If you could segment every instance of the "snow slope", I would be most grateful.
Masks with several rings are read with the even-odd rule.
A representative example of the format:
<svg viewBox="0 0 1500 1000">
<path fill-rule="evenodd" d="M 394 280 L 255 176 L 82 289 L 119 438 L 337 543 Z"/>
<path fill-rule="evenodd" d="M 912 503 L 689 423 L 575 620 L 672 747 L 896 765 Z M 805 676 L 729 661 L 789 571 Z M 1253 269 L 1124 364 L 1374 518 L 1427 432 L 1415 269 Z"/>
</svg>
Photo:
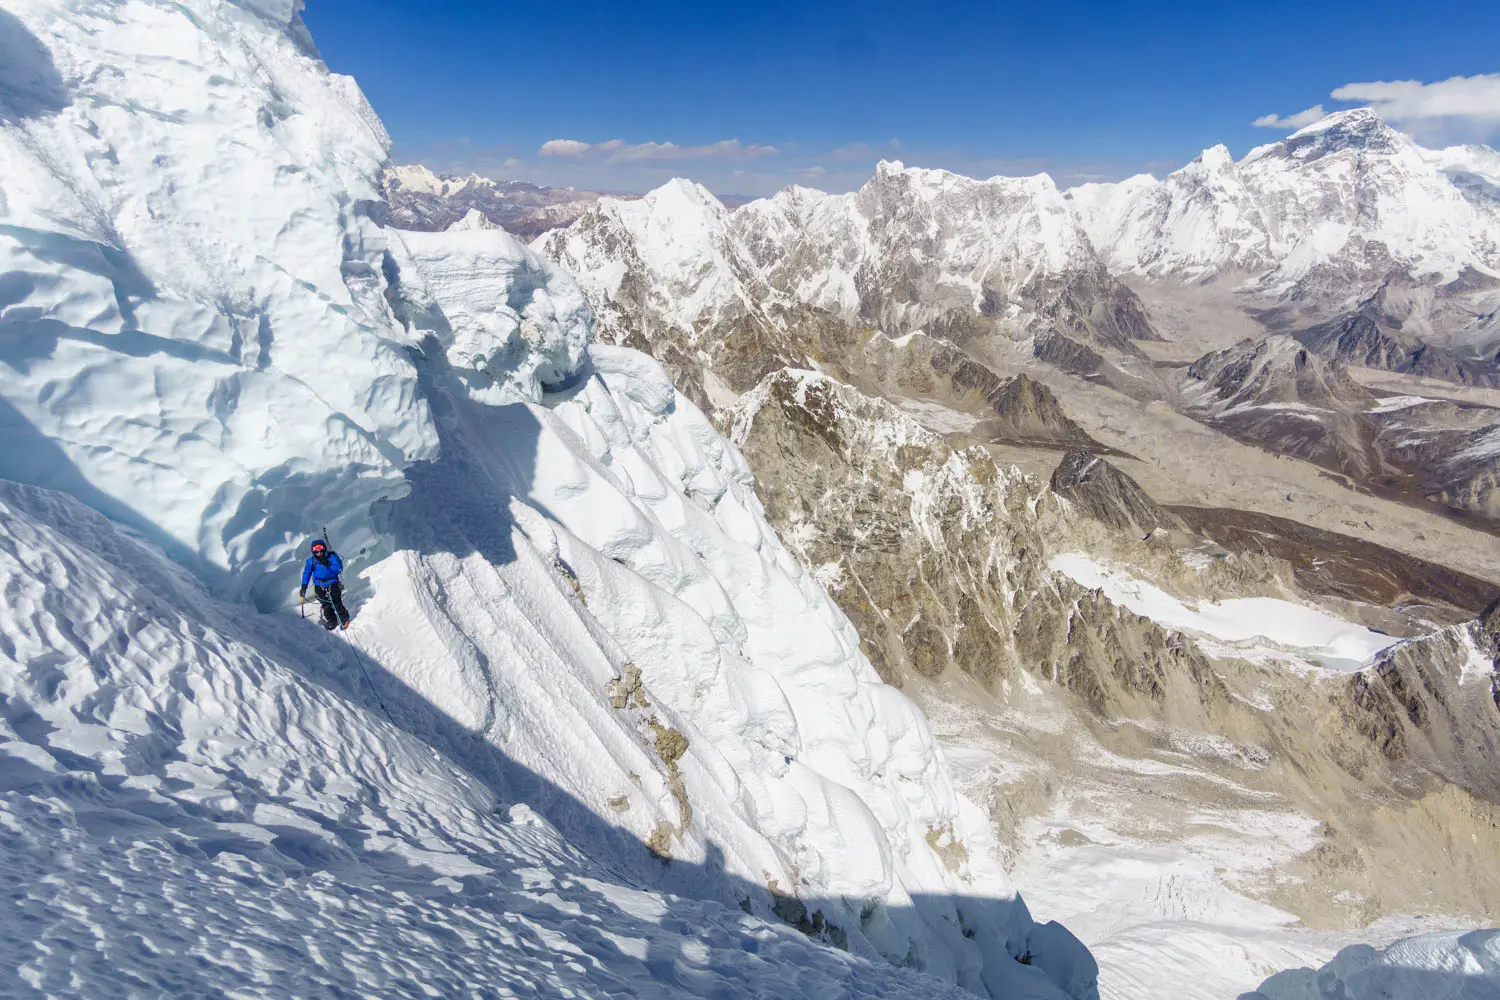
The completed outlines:
<svg viewBox="0 0 1500 1000">
<path fill-rule="evenodd" d="M 600 820 L 566 835 L 528 804 L 547 783 L 419 698 L 372 660 L 373 692 L 343 640 L 320 640 L 294 619 L 243 621 L 244 608 L 220 604 L 93 512 L 61 494 L 0 483 L 0 635 L 0 862 L 7 874 L 7 908 L 0 920 L 0 991 L 7 995 L 460 996 L 483 984 L 484 995 L 762 996 L 762 987 L 795 996 L 958 996 L 934 981 L 818 945 L 786 925 L 754 918 L 723 902 L 644 891 L 621 871 L 618 834 Z"/>
<path fill-rule="evenodd" d="M 1500 931 L 1482 930 L 1464 933 L 1454 932 L 1430 934 L 1404 939 L 1379 950 L 1368 945 L 1349 946 L 1320 969 L 1299 968 L 1279 973 L 1262 984 L 1257 991 L 1243 995 L 1241 1000 L 1440 1000 L 1493 1000 L 1500 997 Z"/>
<path fill-rule="evenodd" d="M 1268 656 L 1285 659 L 1287 652 L 1333 669 L 1358 669 L 1381 650 L 1398 643 L 1397 638 L 1370 631 L 1310 607 L 1274 598 L 1238 598 L 1217 602 L 1201 601 L 1192 607 L 1151 584 L 1100 563 L 1084 553 L 1067 553 L 1054 556 L 1047 565 L 1085 587 L 1102 590 L 1111 601 L 1169 628 L 1186 630 L 1224 641 L 1233 655 Z"/>
<path fill-rule="evenodd" d="M 385 136 L 352 82 L 326 73 L 290 1 L 140 0 L 113 6 L 29 0 L 0 15 L 5 103 L 0 128 L 0 244 L 7 259 L 0 329 L 0 480 L 0 547 L 1 850 L 11 892 L 0 961 L 35 992 L 113 993 L 122 977 L 145 993 L 454 995 L 478 984 L 529 995 L 948 996 L 955 985 L 996 997 L 1094 997 L 1094 961 L 1060 925 L 1036 925 L 1005 879 L 985 815 L 953 790 L 942 754 L 916 706 L 877 679 L 849 622 L 767 527 L 743 460 L 645 354 L 588 344 L 594 320 L 574 282 L 498 230 L 395 234 L 373 224 Z M 287 608 L 304 539 L 326 520 L 348 564 L 356 628 L 331 638 Z"/>
</svg>

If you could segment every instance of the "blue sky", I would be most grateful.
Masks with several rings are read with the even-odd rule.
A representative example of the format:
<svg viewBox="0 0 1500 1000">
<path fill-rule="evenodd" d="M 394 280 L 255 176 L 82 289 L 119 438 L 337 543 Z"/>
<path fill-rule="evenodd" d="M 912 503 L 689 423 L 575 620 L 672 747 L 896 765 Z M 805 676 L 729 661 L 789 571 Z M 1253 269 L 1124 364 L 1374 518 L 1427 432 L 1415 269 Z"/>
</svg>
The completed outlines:
<svg viewBox="0 0 1500 1000">
<path fill-rule="evenodd" d="M 1251 124 L 1269 115 L 1303 122 L 1326 110 L 1374 102 L 1397 124 L 1429 142 L 1495 140 L 1500 125 L 1500 2 L 1214 2 L 968 4 L 876 1 L 817 5 L 774 2 L 751 5 L 552 3 L 533 5 L 395 0 L 310 0 L 305 17 L 330 67 L 355 76 L 394 136 L 396 161 L 598 189 L 642 191 L 675 175 L 690 176 L 722 194 L 765 194 L 793 181 L 839 191 L 858 186 L 881 156 L 978 175 L 1050 172 L 1062 183 L 1170 170 L 1220 141 L 1237 155 L 1287 130 Z"/>
</svg>

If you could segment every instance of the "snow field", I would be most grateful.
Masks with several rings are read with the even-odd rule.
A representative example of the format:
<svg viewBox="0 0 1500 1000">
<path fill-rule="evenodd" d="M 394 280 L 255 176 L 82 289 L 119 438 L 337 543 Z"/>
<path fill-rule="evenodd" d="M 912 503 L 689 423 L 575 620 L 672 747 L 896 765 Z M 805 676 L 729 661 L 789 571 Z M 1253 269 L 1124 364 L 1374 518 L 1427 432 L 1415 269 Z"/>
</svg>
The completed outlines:
<svg viewBox="0 0 1500 1000">
<path fill-rule="evenodd" d="M 1055 555 L 1047 565 L 1083 586 L 1102 590 L 1110 600 L 1167 628 L 1191 631 L 1228 643 L 1227 655 L 1276 656 L 1290 652 L 1330 670 L 1356 670 L 1380 651 L 1400 641 L 1396 638 L 1377 633 L 1304 605 L 1273 598 L 1237 598 L 1220 602 L 1202 601 L 1190 606 L 1151 584 L 1078 552 Z"/>
</svg>

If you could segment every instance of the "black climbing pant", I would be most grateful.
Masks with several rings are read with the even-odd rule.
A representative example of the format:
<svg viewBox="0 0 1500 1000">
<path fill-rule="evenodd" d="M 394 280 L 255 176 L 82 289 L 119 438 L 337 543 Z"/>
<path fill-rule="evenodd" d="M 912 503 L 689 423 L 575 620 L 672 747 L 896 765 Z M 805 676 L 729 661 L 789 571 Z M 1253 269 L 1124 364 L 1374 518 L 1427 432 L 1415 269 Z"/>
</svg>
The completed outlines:
<svg viewBox="0 0 1500 1000">
<path fill-rule="evenodd" d="M 314 590 L 322 611 L 322 619 L 325 629 L 332 630 L 350 621 L 350 616 L 342 601 L 343 585 L 336 582 L 326 588 L 315 584 Z"/>
</svg>

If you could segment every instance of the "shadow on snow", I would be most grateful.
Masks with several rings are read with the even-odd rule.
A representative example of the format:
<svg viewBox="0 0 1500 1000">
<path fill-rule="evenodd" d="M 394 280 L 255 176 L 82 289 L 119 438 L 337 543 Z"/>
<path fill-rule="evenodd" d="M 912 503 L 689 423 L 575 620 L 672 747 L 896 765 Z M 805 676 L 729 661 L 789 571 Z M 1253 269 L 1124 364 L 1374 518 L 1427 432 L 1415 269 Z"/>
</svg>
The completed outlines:
<svg viewBox="0 0 1500 1000">
<path fill-rule="evenodd" d="M 667 892 L 737 917 L 736 907 L 818 928 L 824 940 L 837 936 L 815 915 L 822 902 L 773 899 L 766 888 L 726 873 L 722 850 L 710 844 L 705 862 L 662 861 L 627 830 L 608 822 L 567 791 L 509 757 L 501 747 L 458 723 L 374 659 L 333 639 L 308 638 L 312 626 L 251 613 L 245 604 L 220 604 L 205 596 L 183 601 L 183 587 L 138 558 L 129 569 L 141 586 L 198 623 L 194 627 L 219 632 L 260 652 L 301 679 L 398 727 L 483 784 L 498 802 L 499 823 L 512 804 L 524 803 L 572 844 L 589 845 L 600 854 L 583 860 L 595 878 L 635 889 Z M 491 874 L 463 876 L 458 895 L 434 887 L 436 874 L 392 853 L 368 849 L 370 835 L 280 797 L 249 775 L 225 774 L 238 794 L 290 810 L 334 835 L 345 849 L 334 849 L 294 824 L 266 827 L 275 837 L 265 844 L 233 832 L 212 808 L 173 798 L 170 778 L 154 795 L 109 774 L 93 759 L 52 744 L 51 729 L 31 707 L 13 698 L 0 703 L 0 712 L 21 740 L 43 748 L 69 770 L 91 776 L 86 793 L 61 782 L 88 834 L 104 843 L 160 838 L 205 859 L 226 852 L 246 856 L 294 880 L 322 871 L 352 883 L 383 886 L 500 913 L 520 903 L 521 880 L 509 870 L 512 857 L 471 858 L 495 870 Z M 462 556 L 475 552 L 495 565 L 516 559 L 505 483 L 529 483 L 542 427 L 525 407 L 509 407 L 504 442 L 474 440 L 485 432 L 484 410 L 459 391 L 434 339 L 413 357 L 442 439 L 439 459 L 409 467 L 407 498 L 376 504 L 376 523 L 397 549 Z M 670 912 L 655 922 L 628 913 L 604 892 L 590 889 L 598 908 L 573 927 L 606 962 L 590 985 L 626 989 L 616 969 L 634 969 L 656 983 L 696 994 L 706 988 L 700 972 L 687 968 L 661 928 L 675 919 Z M 148 520 L 90 485 L 56 445 L 42 437 L 14 408 L 0 400 L 0 476 L 63 491 L 138 530 L 179 564 L 197 567 L 196 557 L 168 544 Z M 182 755 L 184 736 L 171 721 L 153 718 L 150 749 L 137 763 L 155 774 Z M 20 792 L 60 780 L 5 753 L 0 792 Z M 1024 903 L 936 896 L 916 900 L 916 909 L 936 921 L 951 905 L 959 914 Z M 1015 995 L 1047 991 L 1042 969 L 1011 962 L 993 974 Z M 864 969 L 827 951 L 842 976 L 890 983 L 883 966 Z M 622 952 L 614 940 L 634 927 L 652 944 L 644 958 Z M 937 983 L 902 977 L 917 994 Z M 734 995 L 755 995 L 758 984 L 746 981 Z M 881 919 L 882 904 L 865 908 L 866 919 Z M 26 448 L 6 446 L 21 437 Z M 739 945 L 759 947 L 751 936 Z"/>
</svg>

